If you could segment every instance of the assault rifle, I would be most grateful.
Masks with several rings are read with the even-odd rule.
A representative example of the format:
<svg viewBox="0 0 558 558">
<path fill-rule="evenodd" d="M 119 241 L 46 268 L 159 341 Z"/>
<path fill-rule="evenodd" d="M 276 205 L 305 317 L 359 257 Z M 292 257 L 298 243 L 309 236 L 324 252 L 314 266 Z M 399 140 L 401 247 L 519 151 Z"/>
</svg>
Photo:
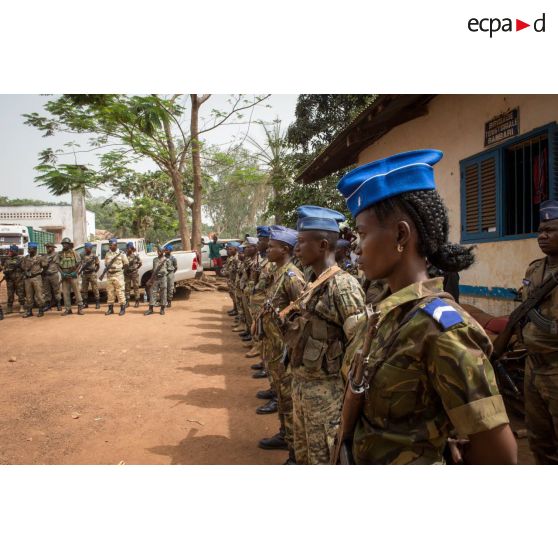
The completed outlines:
<svg viewBox="0 0 558 558">
<path fill-rule="evenodd" d="M 116 261 L 120 255 L 120 251 L 117 251 L 116 255 L 107 265 L 99 278 L 100 281 L 102 281 L 104 277 L 109 270 Z"/>
<path fill-rule="evenodd" d="M 151 276 L 147 282 L 146 283 L 146 287 L 150 289 L 153 285 L 155 281 L 157 275 L 161 269 L 164 264 L 166 263 L 166 259 L 163 259 L 159 264 L 154 270 Z"/>
</svg>

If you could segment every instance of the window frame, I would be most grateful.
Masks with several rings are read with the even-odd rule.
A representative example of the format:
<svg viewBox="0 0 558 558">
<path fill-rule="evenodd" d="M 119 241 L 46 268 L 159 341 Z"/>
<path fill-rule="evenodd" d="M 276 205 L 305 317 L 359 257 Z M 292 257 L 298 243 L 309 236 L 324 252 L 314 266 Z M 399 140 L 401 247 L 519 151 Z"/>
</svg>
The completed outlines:
<svg viewBox="0 0 558 558">
<path fill-rule="evenodd" d="M 558 150 L 558 127 L 555 121 L 505 141 L 496 146 L 490 146 L 483 151 L 459 161 L 461 234 L 461 243 L 466 244 L 506 241 L 533 238 L 537 236 L 537 232 L 511 235 L 504 235 L 503 226 L 505 213 L 504 200 L 504 156 L 507 148 L 540 135 L 546 132 L 548 138 L 549 188 L 549 199 L 553 200 L 558 199 L 557 192 L 558 185 L 556 177 L 557 173 L 555 155 Z M 496 231 L 466 232 L 466 204 L 465 167 L 475 163 L 479 164 L 492 156 L 496 156 Z M 479 203 L 479 220 L 481 215 L 482 207 Z"/>
</svg>

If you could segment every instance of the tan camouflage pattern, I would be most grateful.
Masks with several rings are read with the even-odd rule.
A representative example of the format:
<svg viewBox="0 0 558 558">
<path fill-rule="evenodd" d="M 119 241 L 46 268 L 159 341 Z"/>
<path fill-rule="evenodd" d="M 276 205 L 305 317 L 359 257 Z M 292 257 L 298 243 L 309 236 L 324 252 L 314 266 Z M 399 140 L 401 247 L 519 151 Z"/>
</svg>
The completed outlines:
<svg viewBox="0 0 558 558">
<path fill-rule="evenodd" d="M 79 280 L 70 277 L 62 278 L 61 284 L 61 288 L 63 296 L 64 304 L 65 308 L 69 310 L 71 307 L 71 292 L 73 291 L 76 301 L 77 305 L 81 306 L 83 303 L 79 286 Z"/>
<path fill-rule="evenodd" d="M 24 273 L 24 282 L 26 299 L 25 304 L 27 310 L 32 309 L 35 303 L 40 308 L 45 307 L 42 280 L 42 272 L 47 267 L 48 262 L 45 256 L 37 254 L 33 256 L 29 254 L 22 259 L 21 268 Z"/>
<path fill-rule="evenodd" d="M 240 281 L 241 297 L 245 321 L 248 331 L 250 330 L 254 316 L 252 314 L 250 307 L 250 297 L 252 293 L 254 285 L 254 274 L 260 261 L 259 254 L 256 254 L 253 258 L 246 257 L 242 269 Z"/>
<path fill-rule="evenodd" d="M 492 351 L 491 343 L 481 326 L 442 290 L 443 279 L 438 278 L 412 284 L 387 298 L 376 306 L 381 315 L 378 332 L 370 349 L 368 371 L 379 359 L 383 362 L 370 379 L 363 413 L 357 424 L 353 446 L 355 461 L 361 464 L 424 464 L 443 463 L 443 452 L 450 430 L 455 429 L 461 438 L 509 423 L 488 356 Z M 464 321 L 444 330 L 435 319 L 418 309 L 420 305 L 437 296 L 458 311 Z M 386 356 L 382 350 L 394 331 L 399 331 L 398 337 Z M 418 310 L 410 320 L 400 328 L 400 323 L 412 309 Z"/>
<path fill-rule="evenodd" d="M 364 280 L 363 284 L 363 288 L 365 292 L 365 298 L 366 304 L 374 306 L 376 305 L 389 295 L 389 286 L 385 280 Z"/>
<path fill-rule="evenodd" d="M 313 292 L 309 298 L 301 306 L 301 317 L 311 322 L 307 337 L 303 337 L 302 366 L 293 362 L 292 373 L 294 444 L 295 455 L 297 463 L 308 464 L 328 463 L 334 436 L 339 423 L 343 396 L 343 370 L 348 366 L 356 348 L 355 342 L 358 322 L 364 322 L 365 310 L 364 293 L 357 279 L 344 271 L 339 271 Z"/>
<path fill-rule="evenodd" d="M 522 330 L 523 341 L 528 351 L 524 381 L 525 415 L 530 448 L 538 464 L 558 464 L 558 337 L 541 330 L 533 322 L 528 322 Z M 546 279 L 551 272 L 558 273 L 558 266 L 550 266 L 547 257 L 532 262 L 526 271 L 523 283 L 522 296 L 523 300 Z M 538 306 L 539 312 L 546 318 L 558 321 L 558 288 L 555 288 Z"/>
<path fill-rule="evenodd" d="M 81 275 L 81 294 L 83 300 L 87 300 L 89 291 L 90 288 L 93 293 L 95 300 L 99 300 L 100 297 L 97 274 L 94 272 Z"/>
<path fill-rule="evenodd" d="M 43 277 L 42 281 L 44 298 L 46 302 L 52 305 L 59 305 L 61 298 L 60 279 L 58 271 L 52 272 L 47 272 Z"/>
<path fill-rule="evenodd" d="M 236 277 L 240 261 L 237 254 L 233 256 L 229 256 L 226 261 L 222 269 L 222 273 L 227 279 L 227 285 L 229 290 L 229 294 L 233 302 L 234 308 L 237 310 L 238 306 L 236 298 L 235 285 Z"/>
</svg>

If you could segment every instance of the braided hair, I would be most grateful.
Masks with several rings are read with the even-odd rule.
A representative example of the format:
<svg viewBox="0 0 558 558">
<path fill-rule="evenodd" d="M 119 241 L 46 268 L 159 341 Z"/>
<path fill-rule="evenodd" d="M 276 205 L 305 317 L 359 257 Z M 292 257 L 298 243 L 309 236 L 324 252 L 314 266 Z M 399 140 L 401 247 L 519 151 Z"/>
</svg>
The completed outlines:
<svg viewBox="0 0 558 558">
<path fill-rule="evenodd" d="M 458 272 L 471 266 L 476 261 L 473 252 L 474 246 L 468 247 L 448 242 L 449 222 L 447 210 L 442 199 L 436 190 L 420 190 L 405 193 L 379 202 L 372 207 L 378 220 L 382 223 L 389 217 L 398 211 L 408 215 L 413 222 L 417 231 L 419 239 L 417 248 L 420 255 L 427 258 L 430 263 L 446 272 Z"/>
</svg>

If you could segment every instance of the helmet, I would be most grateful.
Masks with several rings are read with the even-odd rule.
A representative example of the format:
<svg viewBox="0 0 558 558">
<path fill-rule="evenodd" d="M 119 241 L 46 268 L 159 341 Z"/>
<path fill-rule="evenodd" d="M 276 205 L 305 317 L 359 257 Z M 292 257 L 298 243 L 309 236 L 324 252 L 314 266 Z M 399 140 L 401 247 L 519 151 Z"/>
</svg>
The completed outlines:
<svg viewBox="0 0 558 558">
<path fill-rule="evenodd" d="M 72 244 L 72 240 L 69 238 L 68 237 L 64 237 L 61 242 L 61 244 Z"/>
</svg>

